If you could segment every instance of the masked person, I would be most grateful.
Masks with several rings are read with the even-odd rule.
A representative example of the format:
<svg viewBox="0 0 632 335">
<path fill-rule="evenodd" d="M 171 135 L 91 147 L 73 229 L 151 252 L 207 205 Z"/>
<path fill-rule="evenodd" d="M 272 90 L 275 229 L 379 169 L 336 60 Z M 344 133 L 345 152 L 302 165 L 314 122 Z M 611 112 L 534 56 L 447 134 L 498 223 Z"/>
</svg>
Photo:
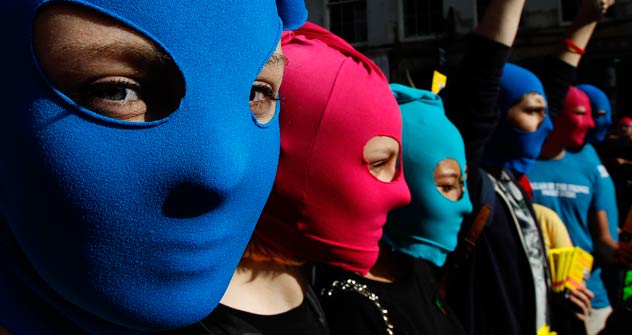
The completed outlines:
<svg viewBox="0 0 632 335">
<path fill-rule="evenodd" d="M 588 96 L 592 111 L 592 115 L 595 126 L 589 130 L 585 137 L 584 144 L 596 144 L 604 141 L 612 125 L 612 108 L 608 97 L 602 90 L 591 84 L 581 84 L 576 86 L 580 90 Z"/>
<path fill-rule="evenodd" d="M 333 334 L 464 334 L 464 330 L 439 295 L 433 268 L 442 265 L 448 252 L 454 249 L 459 227 L 464 215 L 471 210 L 471 204 L 464 188 L 465 155 L 462 140 L 458 131 L 446 118 L 440 98 L 432 93 L 397 84 L 390 84 L 400 106 L 403 122 L 402 158 L 406 181 L 410 189 L 412 200 L 409 205 L 390 211 L 384 230 L 377 261 L 366 275 L 359 274 L 334 268 L 322 268 L 317 277 L 317 286 L 321 288 L 323 305 Z M 425 144 L 433 142 L 433 150 L 428 150 Z"/>
<path fill-rule="evenodd" d="M 597 151 L 597 146 L 604 142 L 612 122 L 612 115 L 610 102 L 606 94 L 598 88 L 589 84 L 583 84 L 575 86 L 580 90 L 589 98 L 592 114 L 595 127 L 589 130 L 585 137 L 583 146 L 576 148 L 569 148 L 570 151 L 579 152 L 587 156 L 584 160 L 596 165 L 600 173 L 600 178 L 597 179 L 599 183 L 598 187 L 603 200 L 601 202 L 607 217 L 609 234 L 614 242 L 619 242 L 619 212 L 617 206 L 618 199 L 613 181 L 607 169 L 602 163 Z M 620 303 L 623 273 L 621 267 L 606 264 L 602 264 L 603 266 L 601 275 L 608 297 L 611 306 L 616 306 Z"/>
<path fill-rule="evenodd" d="M 543 146 L 541 158 L 537 161 L 529 175 L 534 192 L 534 201 L 549 207 L 558 213 L 566 225 L 574 244 L 594 255 L 597 260 L 586 286 L 595 293 L 589 322 L 589 334 L 596 334 L 604 325 L 607 317 L 611 311 L 609 300 L 601 276 L 601 263 L 605 261 L 609 263 L 614 263 L 614 252 L 618 247 L 609 227 L 611 219 L 617 221 L 616 213 L 607 212 L 615 198 L 613 188 L 607 189 L 605 185 L 609 176 L 591 145 L 582 147 L 588 130 L 594 127 L 591 104 L 587 95 L 577 88 L 571 87 L 568 92 L 563 110 L 556 117 L 553 130 Z"/>
<path fill-rule="evenodd" d="M 517 183 L 514 174 L 528 170 L 551 126 L 547 116 L 539 126 L 531 131 L 522 130 L 510 123 L 513 115 L 520 114 L 527 104 L 544 114 L 545 104 L 543 87 L 535 76 L 525 69 L 508 63 L 502 70 L 498 108 L 503 114 L 499 127 L 489 142 L 482 163 L 486 171 L 472 169 L 478 166 L 475 155 L 468 161 L 470 191 L 480 195 L 472 200 L 475 205 L 483 196 L 485 188 L 494 189 L 495 196 L 488 201 L 493 210 L 490 219 L 485 225 L 467 262 L 459 269 L 453 271 L 447 293 L 449 302 L 460 313 L 471 334 L 480 334 L 502 332 L 521 334 L 532 334 L 551 325 L 551 310 L 550 281 L 544 245 L 539 227 L 527 196 Z M 487 280 L 478 277 L 486 274 Z M 491 186 L 484 186 L 491 182 Z"/>
<path fill-rule="evenodd" d="M 248 248 L 219 307 L 215 310 L 208 323 L 212 328 L 226 318 L 248 324 L 255 334 L 326 334 L 319 305 L 310 289 L 310 265 L 318 262 L 352 272 L 366 274 L 378 258 L 378 244 L 389 209 L 408 204 L 410 196 L 401 168 L 400 157 L 402 122 L 397 103 L 381 70 L 369 59 L 336 35 L 314 24 L 308 23 L 299 29 L 283 35 L 283 47 L 288 63 L 281 91 L 281 151 L 279 165 L 273 189 Z"/>
<path fill-rule="evenodd" d="M 513 43 L 515 34 L 499 35 L 493 43 L 468 49 L 457 73 L 452 76 L 444 94 L 447 114 L 463 135 L 468 163 L 468 187 L 476 216 L 466 219 L 460 233 L 465 243 L 475 244 L 456 268 L 447 263 L 450 273 L 447 290 L 448 303 L 458 315 L 469 334 L 507 333 L 512 334 L 532 334 L 549 329 L 559 331 L 556 322 L 567 317 L 558 315 L 565 312 L 554 303 L 559 298 L 551 296 L 548 264 L 540 230 L 526 192 L 518 182 L 531 168 L 551 127 L 547 111 L 552 113 L 560 110 L 569 85 L 573 82 L 577 64 L 582 56 L 566 45 L 572 45 L 580 49 L 586 45 L 598 20 L 602 14 L 591 1 L 585 0 L 582 4 L 578 15 L 556 55 L 547 61 L 542 83 L 531 71 L 511 64 L 505 64 L 509 46 Z M 590 292 L 582 289 L 572 293 L 571 300 L 581 309 L 583 318 L 589 306 Z M 486 205 L 492 209 L 486 220 L 477 220 L 478 214 Z"/>
<path fill-rule="evenodd" d="M 610 102 L 606 94 L 598 88 L 589 84 L 580 84 L 575 87 L 582 91 L 589 99 L 592 112 L 592 116 L 595 126 L 589 130 L 585 137 L 583 147 L 569 148 L 571 150 L 581 149 L 592 155 L 594 160 L 599 162 L 597 166 L 602 177 L 598 179 L 601 183 L 599 187 L 603 190 L 604 196 L 609 197 L 603 201 L 608 219 L 610 236 L 616 241 L 618 241 L 619 213 L 616 203 L 617 197 L 613 181 L 608 172 L 602 164 L 599 155 L 595 157 L 597 146 L 605 140 L 612 124 L 612 110 Z"/>
<path fill-rule="evenodd" d="M 0 258 L 5 269 L 0 277 L 0 324 L 14 334 L 144 334 L 193 325 L 211 312 L 221 298 L 269 194 L 277 167 L 279 138 L 274 97 L 281 81 L 282 66 L 268 60 L 281 58 L 278 47 L 282 29 L 300 26 L 306 17 L 304 3 L 297 1 L 248 1 L 236 3 L 95 0 L 91 1 L 31 1 L 4 1 L 0 8 L 3 40 L 10 46 L 1 57 L 9 66 L 3 74 L 12 87 L 3 91 L 5 118 L 0 127 L 2 161 L 0 165 Z"/>
<path fill-rule="evenodd" d="M 460 220 L 470 210 L 466 196 L 460 197 L 460 193 L 465 192 L 459 184 L 465 177 L 464 151 L 460 136 L 443 115 L 440 100 L 416 90 L 393 86 L 401 106 L 404 123 L 404 168 L 413 199 L 409 206 L 392 211 L 386 224 L 379 259 L 369 273 L 363 276 L 331 271 L 321 285 L 324 289 L 323 306 L 331 311 L 328 316 L 333 334 L 340 328 L 339 334 L 361 333 L 365 334 L 464 333 L 454 315 L 439 296 L 438 287 L 431 268 L 443 264 L 447 253 L 455 247 Z M 466 55 L 467 68 L 479 70 L 481 75 L 470 79 L 485 81 L 473 86 L 484 88 L 493 83 L 485 71 L 499 63 L 503 64 L 509 48 L 504 43 L 510 44 L 516 32 L 524 1 L 493 1 L 487 10 L 487 14 L 473 35 L 469 37 L 472 51 Z M 451 171 L 445 170 L 438 163 L 453 157 Z M 434 144 L 432 150 L 426 146 L 430 141 Z M 446 190 L 438 187 L 447 181 Z M 447 89 L 454 82 L 451 78 Z M 434 177 L 446 177 L 435 181 Z"/>
</svg>

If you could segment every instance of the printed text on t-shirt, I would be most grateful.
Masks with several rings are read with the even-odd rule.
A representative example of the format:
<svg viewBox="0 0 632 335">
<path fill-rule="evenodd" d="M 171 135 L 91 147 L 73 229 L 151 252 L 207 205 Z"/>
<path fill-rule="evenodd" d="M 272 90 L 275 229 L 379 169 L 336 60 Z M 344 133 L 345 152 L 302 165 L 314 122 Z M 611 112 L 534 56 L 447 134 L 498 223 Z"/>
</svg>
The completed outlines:
<svg viewBox="0 0 632 335">
<path fill-rule="evenodd" d="M 542 182 L 532 182 L 531 185 L 534 191 L 541 191 L 542 196 L 556 197 L 571 198 L 577 198 L 577 194 L 590 194 L 590 190 L 589 186 L 584 185 L 568 184 L 564 183 Z"/>
</svg>

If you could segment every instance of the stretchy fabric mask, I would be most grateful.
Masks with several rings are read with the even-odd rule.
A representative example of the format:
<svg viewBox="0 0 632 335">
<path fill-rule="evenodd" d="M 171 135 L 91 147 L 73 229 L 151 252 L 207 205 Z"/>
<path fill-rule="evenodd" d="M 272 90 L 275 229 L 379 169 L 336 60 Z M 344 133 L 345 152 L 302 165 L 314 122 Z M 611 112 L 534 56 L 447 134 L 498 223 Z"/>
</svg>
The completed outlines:
<svg viewBox="0 0 632 335">
<path fill-rule="evenodd" d="M 403 150 L 403 162 L 406 173 L 405 178 L 411 193 L 411 204 L 394 210 L 389 215 L 384 230 L 383 240 L 394 249 L 414 257 L 428 260 L 439 266 L 443 266 L 448 252 L 453 251 L 457 243 L 457 236 L 464 216 L 473 209 L 466 188 L 461 198 L 455 201 L 448 199 L 437 189 L 434 172 L 438 164 L 445 159 L 454 159 L 461 169 L 461 177 L 464 177 L 466 161 L 463 141 L 458 129 L 446 118 L 441 98 L 430 92 L 395 84 L 390 84 L 400 106 L 403 122 L 402 146 Z"/>
<path fill-rule="evenodd" d="M 609 99 L 603 91 L 593 85 L 587 84 L 581 84 L 576 87 L 585 93 L 589 97 L 595 127 L 589 130 L 585 138 L 584 143 L 598 143 L 604 141 L 607 134 L 612 123 L 612 111 Z M 599 114 L 602 110 L 605 114 Z"/>
<path fill-rule="evenodd" d="M 279 166 L 272 193 L 254 233 L 276 250 L 300 260 L 326 263 L 350 271 L 365 273 L 375 264 L 379 250 L 378 245 L 387 214 L 391 209 L 408 203 L 410 195 L 401 172 L 390 182 L 382 182 L 369 173 L 363 150 L 368 141 L 375 136 L 388 136 L 401 143 L 401 118 L 396 101 L 383 74 L 376 65 L 341 39 L 321 27 L 308 23 L 297 31 L 288 33 L 283 38 L 283 50 L 289 60 L 281 90 L 281 152 Z"/>
<path fill-rule="evenodd" d="M 32 50 L 32 29 L 37 12 L 54 1 L 2 1 L 0 19 L 2 40 L 12 47 L 3 51 L 4 78 L 13 84 L 2 93 L 4 119 L 0 126 L 0 221 L 0 259 L 5 270 L 0 279 L 0 323 L 20 334 L 66 334 L 77 333 L 124 334 L 187 326 L 205 317 L 215 307 L 226 288 L 271 189 L 278 160 L 279 136 L 277 119 L 265 125 L 259 124 L 250 110 L 249 95 L 254 81 L 278 44 L 283 27 L 274 0 L 224 1 L 99 0 L 58 2 L 108 18 L 152 41 L 173 60 L 184 84 L 183 97 L 170 115 L 157 121 L 134 123 L 107 118 L 80 106 L 49 81 Z M 295 27 L 306 15 L 300 2 L 276 1 L 283 6 L 282 16 Z M 135 60 L 139 53 L 129 49 L 125 56 Z M 71 324 L 82 331 L 68 331 Z"/>
<path fill-rule="evenodd" d="M 576 87 L 570 86 L 565 99 L 564 107 L 554 119 L 554 128 L 547 139 L 547 143 L 550 142 L 565 148 L 569 148 L 578 147 L 582 145 L 588 130 L 595 126 L 592 116 L 592 110 L 588 96 Z M 578 108 L 583 109 L 583 113 L 577 113 Z"/>
<path fill-rule="evenodd" d="M 485 156 L 486 163 L 491 166 L 501 167 L 522 174 L 527 174 L 540 153 L 541 147 L 553 127 L 547 111 L 543 121 L 537 130 L 533 132 L 523 131 L 508 123 L 506 116 L 510 108 L 517 103 L 526 93 L 536 93 L 546 97 L 541 82 L 532 72 L 511 63 L 506 63 L 500 81 L 500 88 L 498 106 L 501 112 L 501 118 L 499 124 L 486 149 Z"/>
<path fill-rule="evenodd" d="M 628 117 L 624 117 L 620 119 L 617 124 L 620 126 L 626 126 L 631 127 L 632 125 L 632 118 Z"/>
</svg>

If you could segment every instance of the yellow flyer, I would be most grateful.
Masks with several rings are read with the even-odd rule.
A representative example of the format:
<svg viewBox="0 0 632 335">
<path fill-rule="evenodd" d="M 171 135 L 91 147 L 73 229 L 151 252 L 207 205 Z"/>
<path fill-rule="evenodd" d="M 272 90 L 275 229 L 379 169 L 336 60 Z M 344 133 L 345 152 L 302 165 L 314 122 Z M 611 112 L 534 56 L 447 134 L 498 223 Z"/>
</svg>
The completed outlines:
<svg viewBox="0 0 632 335">
<path fill-rule="evenodd" d="M 565 286 L 565 281 L 568 275 L 570 268 L 570 263 L 572 255 L 574 248 L 559 248 L 558 263 L 556 267 L 556 275 L 557 279 L 555 292 L 559 292 L 563 290 Z"/>
<path fill-rule="evenodd" d="M 588 253 L 579 247 L 575 247 L 571 259 L 568 276 L 567 277 L 565 287 L 571 289 L 575 289 L 580 286 L 585 284 L 586 281 L 590 275 L 593 263 L 593 256 Z"/>
<path fill-rule="evenodd" d="M 551 272 L 552 288 L 554 292 L 557 292 L 557 287 L 561 286 L 561 279 L 559 276 L 559 272 L 558 268 L 559 262 L 559 256 L 562 250 L 558 249 L 551 249 L 548 254 L 549 254 L 549 259 Z"/>
<path fill-rule="evenodd" d="M 433 74 L 432 86 L 431 91 L 432 93 L 437 94 L 446 86 L 447 81 L 447 77 L 441 73 L 435 70 Z"/>
</svg>

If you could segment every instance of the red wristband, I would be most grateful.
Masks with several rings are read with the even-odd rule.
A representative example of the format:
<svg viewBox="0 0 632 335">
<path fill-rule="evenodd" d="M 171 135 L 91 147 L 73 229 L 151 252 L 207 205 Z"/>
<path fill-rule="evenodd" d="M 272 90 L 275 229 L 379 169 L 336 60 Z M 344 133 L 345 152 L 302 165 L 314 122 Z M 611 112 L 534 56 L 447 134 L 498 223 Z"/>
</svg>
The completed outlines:
<svg viewBox="0 0 632 335">
<path fill-rule="evenodd" d="M 570 50 L 571 51 L 581 55 L 585 54 L 585 49 L 581 48 L 575 44 L 572 40 L 568 38 L 564 38 L 563 41 L 565 44 Z"/>
</svg>

